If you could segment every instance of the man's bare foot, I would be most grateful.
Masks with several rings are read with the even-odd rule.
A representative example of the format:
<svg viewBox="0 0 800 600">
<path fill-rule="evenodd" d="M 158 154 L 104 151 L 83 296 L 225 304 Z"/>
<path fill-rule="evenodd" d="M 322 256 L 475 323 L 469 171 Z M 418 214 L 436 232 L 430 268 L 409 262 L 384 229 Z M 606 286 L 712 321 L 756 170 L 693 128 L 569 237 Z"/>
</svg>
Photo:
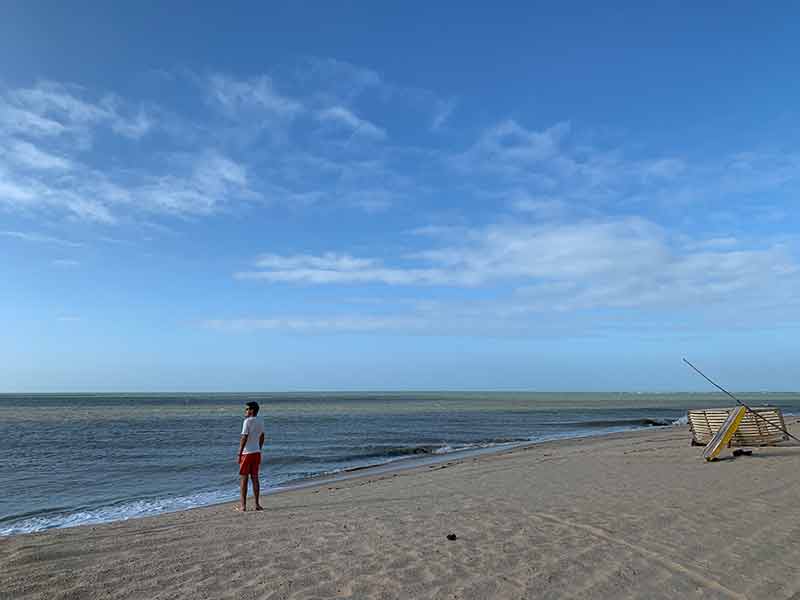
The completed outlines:
<svg viewBox="0 0 800 600">
<path fill-rule="evenodd" d="M 263 509 L 263 507 L 259 504 L 257 504 L 255 508 L 256 511 L 262 511 Z"/>
<path fill-rule="evenodd" d="M 233 509 L 237 512 L 246 512 L 246 507 L 238 506 Z"/>
</svg>

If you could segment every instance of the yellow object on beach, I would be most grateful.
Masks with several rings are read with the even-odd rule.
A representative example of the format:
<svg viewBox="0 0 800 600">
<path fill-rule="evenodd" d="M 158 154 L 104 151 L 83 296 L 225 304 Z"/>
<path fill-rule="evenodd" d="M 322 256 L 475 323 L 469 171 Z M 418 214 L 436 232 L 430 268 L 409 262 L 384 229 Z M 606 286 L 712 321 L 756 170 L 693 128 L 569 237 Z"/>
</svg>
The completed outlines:
<svg viewBox="0 0 800 600">
<path fill-rule="evenodd" d="M 747 410 L 743 405 L 732 410 L 719 430 L 704 449 L 703 456 L 707 461 L 714 460 L 725 446 L 729 443 L 742 421 L 745 415 Z"/>
</svg>

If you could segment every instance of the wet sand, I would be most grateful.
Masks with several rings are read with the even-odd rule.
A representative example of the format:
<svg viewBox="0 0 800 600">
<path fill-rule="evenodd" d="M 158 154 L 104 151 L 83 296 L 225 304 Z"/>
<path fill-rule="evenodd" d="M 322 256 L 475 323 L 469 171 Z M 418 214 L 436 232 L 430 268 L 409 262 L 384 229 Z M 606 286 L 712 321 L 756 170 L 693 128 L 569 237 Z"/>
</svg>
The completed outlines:
<svg viewBox="0 0 800 600">
<path fill-rule="evenodd" d="M 465 598 L 709 598 L 800 598 L 800 446 L 756 448 L 752 455 L 705 464 L 699 447 L 690 447 L 688 428 L 676 427 L 541 444 L 493 455 L 452 460 L 399 472 L 367 473 L 357 478 L 265 497 L 263 512 L 236 513 L 230 504 L 98 526 L 86 526 L 0 539 L 0 599 L 185 598 L 275 599 L 318 598 Z M 790 418 L 795 435 L 800 427 Z"/>
</svg>

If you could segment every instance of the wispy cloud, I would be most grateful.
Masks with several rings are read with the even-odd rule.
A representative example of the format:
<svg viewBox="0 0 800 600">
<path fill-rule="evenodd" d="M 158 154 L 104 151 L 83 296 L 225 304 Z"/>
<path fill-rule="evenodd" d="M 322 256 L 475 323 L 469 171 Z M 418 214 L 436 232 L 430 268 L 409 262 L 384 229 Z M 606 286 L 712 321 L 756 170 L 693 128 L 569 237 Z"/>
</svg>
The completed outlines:
<svg viewBox="0 0 800 600">
<path fill-rule="evenodd" d="M 76 315 L 60 315 L 55 318 L 59 321 L 66 323 L 75 323 L 83 321 L 83 317 Z"/>
<path fill-rule="evenodd" d="M 261 318 L 209 319 L 199 322 L 202 327 L 223 333 L 242 334 L 272 331 L 304 335 L 349 334 L 392 334 L 420 336 L 448 336 L 483 335 L 509 337 L 529 336 L 546 337 L 569 335 L 594 335 L 610 327 L 577 318 L 571 322 L 553 321 L 538 323 L 531 321 L 523 322 L 506 314 L 497 314 L 497 307 L 484 306 L 478 309 L 464 309 L 462 305 L 451 304 L 433 309 L 386 315 L 366 315 L 362 314 L 317 316 L 288 316 Z"/>
<path fill-rule="evenodd" d="M 675 239 L 662 227 L 641 218 L 622 219 L 557 225 L 529 226 L 496 225 L 467 231 L 462 243 L 414 252 L 403 260 L 417 262 L 412 266 L 387 265 L 382 260 L 338 254 L 286 256 L 268 255 L 256 261 L 254 270 L 236 273 L 237 278 L 277 283 L 350 285 L 372 283 L 407 286 L 475 287 L 502 284 L 529 300 L 520 303 L 532 310 L 640 307 L 707 303 L 725 299 L 732 294 L 749 295 L 760 289 L 786 289 L 800 285 L 800 268 L 785 247 L 776 243 L 755 247 L 742 247 L 734 241 Z"/>
<path fill-rule="evenodd" d="M 52 261 L 53 266 L 64 268 L 74 268 L 79 266 L 80 262 L 76 260 L 70 259 L 57 259 Z"/>
<path fill-rule="evenodd" d="M 372 69 L 332 58 L 308 57 L 300 62 L 293 72 L 293 77 L 297 82 L 300 88 L 312 92 L 308 94 L 317 102 L 325 104 L 339 103 L 348 105 L 355 101 L 358 97 L 370 90 L 383 94 L 386 83 L 379 73 Z"/>
<path fill-rule="evenodd" d="M 57 155 L 41 150 L 34 145 L 28 142 L 19 140 L 12 140 L 4 148 L 2 142 L 0 142 L 0 157 L 4 157 L 22 168 L 27 168 L 37 170 L 67 171 L 73 168 L 72 161 Z"/>
<path fill-rule="evenodd" d="M 52 244 L 73 247 L 79 247 L 83 245 L 82 243 L 66 240 L 56 237 L 38 233 L 14 231 L 0 231 L 0 236 L 12 238 L 24 241 L 26 242 Z"/>
<path fill-rule="evenodd" d="M 0 206 L 33 213 L 65 214 L 80 220 L 113 225 L 121 219 L 152 214 L 180 217 L 212 215 L 238 204 L 257 200 L 262 196 L 253 189 L 245 166 L 215 150 L 207 150 L 192 154 L 166 155 L 161 167 L 154 166 L 147 170 L 130 168 L 122 171 L 93 168 L 77 160 L 71 160 L 45 152 L 30 142 L 14 141 L 6 146 L 7 167 L 0 163 Z"/>
<path fill-rule="evenodd" d="M 156 124 L 155 117 L 144 110 L 140 108 L 136 113 L 124 118 L 121 117 L 114 112 L 115 116 L 111 120 L 111 129 L 116 133 L 121 136 L 135 140 L 142 138 L 152 130 Z M 113 106 L 117 106 L 120 102 L 115 99 L 109 103 Z"/>
<path fill-rule="evenodd" d="M 559 157 L 561 142 L 571 129 L 568 122 L 559 123 L 541 132 L 526 129 L 513 120 L 505 120 L 485 131 L 474 145 L 465 152 L 455 158 L 455 165 L 464 170 L 478 169 L 482 171 L 497 171 L 502 173 L 524 175 L 538 165 Z M 574 165 L 564 162 L 560 165 L 553 165 L 567 170 Z"/>
<path fill-rule="evenodd" d="M 30 110 L 11 105 L 4 101 L 0 101 L 0 127 L 5 132 L 25 134 L 31 136 L 57 136 L 65 132 L 67 129 L 63 124 L 56 120 L 42 116 Z"/>
<path fill-rule="evenodd" d="M 343 106 L 352 111 L 352 106 L 364 97 L 368 97 L 392 112 L 400 111 L 420 117 L 421 128 L 436 131 L 441 130 L 454 113 L 456 106 L 456 99 L 448 96 L 443 96 L 431 90 L 389 80 L 374 70 L 340 60 L 316 58 L 310 58 L 303 61 L 294 73 L 295 79 L 305 88 L 311 87 L 316 90 L 310 97 L 312 102 L 324 107 Z"/>
<path fill-rule="evenodd" d="M 150 215 L 181 218 L 209 216 L 257 201 L 280 203 L 309 210 L 321 205 L 360 210 L 370 214 L 388 210 L 413 194 L 419 183 L 402 172 L 402 158 L 390 147 L 380 147 L 388 138 L 386 130 L 363 116 L 355 104 L 368 92 L 383 102 L 397 90 L 376 72 L 344 62 L 325 59 L 307 59 L 296 72 L 237 77 L 219 72 L 205 76 L 186 74 L 170 78 L 169 85 L 199 86 L 205 95 L 186 111 L 128 101 L 115 94 L 46 80 L 27 87 L 0 89 L 0 209 L 57 220 L 67 218 L 109 225 L 141 220 Z M 139 151 L 140 140 L 158 129 L 158 154 Z M 188 153 L 186 147 L 201 148 Z"/>
<path fill-rule="evenodd" d="M 83 144 L 89 143 L 93 126 L 106 126 L 120 135 L 133 139 L 139 139 L 153 128 L 154 122 L 141 106 L 132 111 L 116 95 L 108 94 L 96 100 L 88 99 L 86 90 L 77 86 L 67 86 L 61 83 L 44 81 L 30 87 L 10 90 L 0 98 L 0 129 L 6 132 L 37 137 L 71 135 L 80 139 Z"/>
<path fill-rule="evenodd" d="M 393 285 L 404 285 L 450 283 L 457 283 L 444 270 L 432 269 L 386 268 L 379 259 L 354 257 L 345 253 L 329 253 L 317 256 L 304 254 L 287 256 L 272 254 L 264 254 L 256 260 L 254 266 L 259 270 L 238 272 L 234 275 L 239 279 L 261 280 L 265 281 L 321 284 L 338 283 L 370 283 L 375 282 Z"/>
<path fill-rule="evenodd" d="M 517 189 L 504 194 L 500 195 L 508 204 L 512 210 L 524 213 L 528 213 L 545 220 L 552 220 L 564 216 L 568 211 L 568 207 L 565 201 L 560 199 L 544 195 L 534 195 L 527 192 L 525 190 Z"/>
<path fill-rule="evenodd" d="M 301 101 L 280 93 L 275 88 L 272 78 L 266 75 L 245 79 L 237 79 L 221 74 L 215 74 L 210 77 L 208 83 L 208 90 L 211 98 L 228 116 L 235 117 L 239 116 L 244 112 L 251 116 L 257 111 L 288 119 L 294 118 L 304 111 L 304 107 Z"/>
<path fill-rule="evenodd" d="M 529 213 L 539 219 L 594 218 L 601 214 L 618 213 L 649 215 L 659 211 L 674 215 L 686 213 L 687 208 L 703 207 L 720 222 L 727 221 L 728 227 L 755 220 L 765 223 L 782 217 L 780 209 L 769 202 L 771 194 L 785 192 L 800 185 L 800 155 L 792 152 L 759 151 L 755 152 L 733 152 L 727 155 L 691 160 L 685 157 L 670 155 L 642 157 L 641 149 L 633 153 L 624 146 L 604 146 L 601 137 L 584 135 L 568 122 L 561 122 L 540 130 L 531 129 L 514 120 L 504 120 L 484 130 L 468 148 L 449 157 L 447 161 L 451 168 L 470 185 L 474 196 L 491 200 L 504 199 L 507 206 L 522 213 Z"/>
<path fill-rule="evenodd" d="M 346 108 L 341 106 L 335 106 L 319 111 L 316 118 L 325 123 L 330 123 L 339 125 L 349 129 L 352 135 L 361 135 L 373 138 L 380 139 L 386 138 L 386 134 L 385 130 L 368 121 L 357 116 L 352 112 Z"/>
<path fill-rule="evenodd" d="M 65 215 L 77 219 L 110 224 L 118 221 L 114 206 L 128 196 L 123 184 L 113 182 L 106 173 L 108 169 L 88 164 L 88 151 L 101 129 L 114 134 L 124 143 L 139 140 L 154 127 L 154 118 L 141 106 L 134 106 L 111 94 L 100 95 L 92 94 L 83 88 L 52 82 L 40 82 L 33 86 L 0 91 L 0 207 L 12 211 L 61 217 Z"/>
<path fill-rule="evenodd" d="M 358 189 L 349 191 L 342 195 L 347 205 L 357 207 L 370 214 L 386 211 L 403 198 L 403 194 L 386 188 L 378 188 L 376 189 Z"/>
<path fill-rule="evenodd" d="M 799 155 L 777 152 L 735 152 L 727 156 L 693 161 L 681 156 L 626 151 L 625 147 L 612 147 L 567 121 L 534 129 L 519 119 L 501 119 L 458 146 L 441 146 L 457 102 L 452 97 L 396 82 L 371 69 L 337 60 L 310 58 L 288 68 L 245 77 L 222 73 L 174 76 L 169 85 L 184 86 L 191 107 L 167 107 L 130 101 L 107 91 L 53 82 L 39 82 L 26 87 L 0 90 L 0 209 L 30 216 L 74 219 L 106 225 L 215 215 L 250 206 L 283 205 L 298 210 L 356 209 L 372 215 L 407 207 L 454 212 L 484 202 L 485 218 L 530 223 L 564 223 L 599 219 L 601 215 L 646 215 L 655 222 L 654 207 L 679 213 L 684 207 L 703 205 L 719 225 L 716 238 L 741 218 L 776 223 L 786 214 L 760 197 L 798 185 Z M 385 122 L 416 128 L 418 143 L 405 145 Z M 158 153 L 142 150 L 149 135 L 158 132 Z M 422 273 L 438 266 L 422 264 L 411 268 Z M 389 114 L 403 114 L 402 122 L 386 118 Z"/>
<path fill-rule="evenodd" d="M 411 316 L 394 316 L 386 317 L 364 316 L 329 316 L 320 318 L 298 317 L 290 317 L 255 319 L 210 319 L 202 322 L 203 326 L 217 330 L 231 332 L 247 332 L 263 330 L 272 331 L 286 331 L 300 333 L 358 333 L 384 331 L 401 331 L 405 333 L 411 333 L 415 331 L 423 331 L 427 324 L 425 320 Z"/>
<path fill-rule="evenodd" d="M 214 214 L 231 206 L 237 202 L 257 199 L 261 196 L 249 187 L 249 180 L 246 167 L 214 151 L 210 151 L 205 153 L 182 158 L 181 163 L 185 163 L 189 173 L 181 175 L 166 175 L 146 177 L 141 187 L 133 188 L 130 192 L 132 199 L 141 200 L 141 207 L 149 212 L 167 214 L 178 216 L 200 216 Z"/>
<path fill-rule="evenodd" d="M 373 267 L 377 262 L 372 259 L 358 259 L 346 254 L 326 253 L 320 256 L 306 255 L 282 256 L 274 254 L 264 254 L 256 260 L 255 265 L 260 268 L 281 270 L 294 269 L 311 269 L 345 271 L 356 271 Z"/>
<path fill-rule="evenodd" d="M 668 156 L 650 159 L 631 159 L 620 148 L 599 148 L 582 142 L 570 122 L 558 123 L 542 130 L 530 129 L 513 120 L 504 120 L 482 132 L 475 143 L 463 152 L 454 155 L 450 160 L 451 166 L 464 177 L 468 177 L 486 197 L 497 197 L 499 193 L 514 197 L 511 203 L 517 210 L 539 213 L 540 218 L 558 206 L 558 213 L 576 211 L 586 216 L 593 211 L 632 206 L 673 189 L 688 170 L 683 159 Z"/>
<path fill-rule="evenodd" d="M 438 99 L 433 103 L 433 116 L 431 124 L 432 130 L 437 131 L 442 129 L 453 114 L 455 110 L 456 104 L 455 100 L 451 99 L 444 100 Z"/>
</svg>

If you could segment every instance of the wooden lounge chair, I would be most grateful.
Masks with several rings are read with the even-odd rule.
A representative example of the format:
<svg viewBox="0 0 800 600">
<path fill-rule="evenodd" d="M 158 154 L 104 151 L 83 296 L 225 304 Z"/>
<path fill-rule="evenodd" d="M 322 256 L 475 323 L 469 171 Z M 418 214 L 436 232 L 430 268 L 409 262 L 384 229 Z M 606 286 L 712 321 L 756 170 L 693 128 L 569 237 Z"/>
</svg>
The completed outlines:
<svg viewBox="0 0 800 600">
<path fill-rule="evenodd" d="M 784 418 L 780 409 L 775 407 L 757 407 L 752 408 L 764 419 L 759 418 L 747 411 L 741 423 L 730 441 L 729 446 L 767 446 L 774 445 L 789 439 L 782 429 L 786 429 Z M 707 445 L 728 417 L 733 408 L 709 408 L 709 409 L 688 410 L 688 421 L 693 436 L 690 444 L 703 446 Z"/>
</svg>

